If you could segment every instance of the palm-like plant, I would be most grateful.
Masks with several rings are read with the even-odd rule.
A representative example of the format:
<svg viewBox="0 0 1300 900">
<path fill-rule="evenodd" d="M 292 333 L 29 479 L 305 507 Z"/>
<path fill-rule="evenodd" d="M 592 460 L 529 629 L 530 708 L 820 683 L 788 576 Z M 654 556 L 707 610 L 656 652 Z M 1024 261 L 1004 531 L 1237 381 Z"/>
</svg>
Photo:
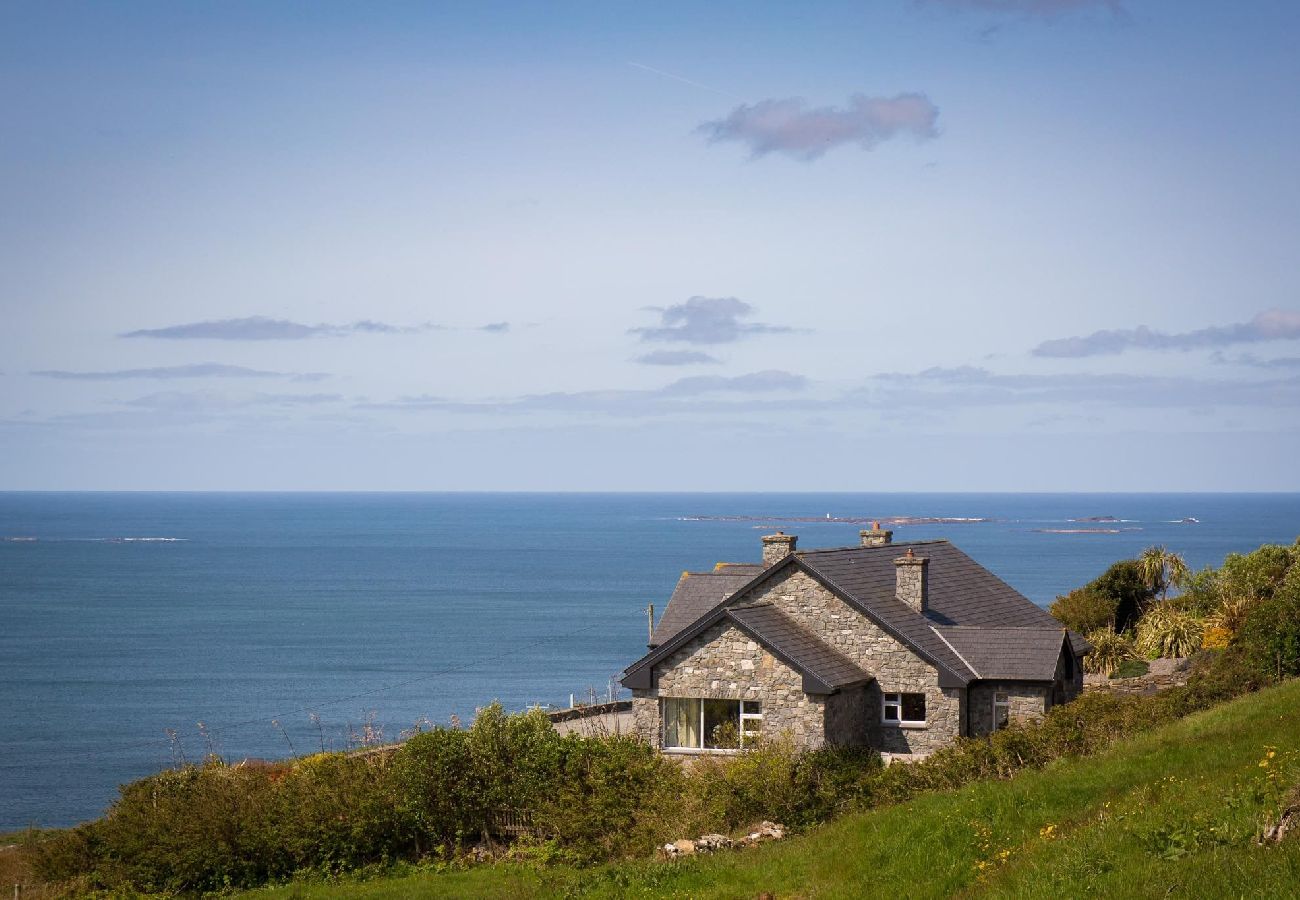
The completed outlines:
<svg viewBox="0 0 1300 900">
<path fill-rule="evenodd" d="M 1142 576 L 1153 593 L 1159 591 L 1163 599 L 1167 599 L 1168 588 L 1172 585 L 1181 587 L 1189 577 L 1190 571 L 1185 561 L 1180 554 L 1168 550 L 1163 546 L 1152 546 L 1143 551 L 1138 560 Z"/>
<path fill-rule="evenodd" d="M 1085 658 L 1084 663 L 1085 671 L 1110 676 L 1124 661 L 1137 658 L 1132 638 L 1126 633 L 1117 633 L 1108 628 L 1102 628 L 1090 633 L 1085 637 L 1094 647 Z"/>
<path fill-rule="evenodd" d="M 1222 628 L 1230 635 L 1235 635 L 1245 621 L 1247 616 L 1255 604 L 1255 598 L 1247 596 L 1240 597 L 1225 597 L 1215 612 L 1210 615 L 1207 620 L 1207 625 L 1211 627 Z"/>
<path fill-rule="evenodd" d="M 1177 609 L 1162 602 L 1149 610 L 1138 623 L 1136 644 L 1139 652 L 1152 659 L 1186 657 L 1203 645 L 1203 624 L 1201 620 L 1186 612 Z"/>
</svg>

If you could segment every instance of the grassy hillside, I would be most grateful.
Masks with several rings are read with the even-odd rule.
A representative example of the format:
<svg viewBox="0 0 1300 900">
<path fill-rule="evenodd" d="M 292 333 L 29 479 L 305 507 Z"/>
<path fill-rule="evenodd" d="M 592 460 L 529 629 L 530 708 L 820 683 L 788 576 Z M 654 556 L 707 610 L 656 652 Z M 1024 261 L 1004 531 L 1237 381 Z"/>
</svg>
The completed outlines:
<svg viewBox="0 0 1300 900">
<path fill-rule="evenodd" d="M 753 850 L 673 863 L 635 862 L 589 869 L 545 868 L 502 864 L 455 872 L 420 871 L 376 880 L 296 884 L 244 894 L 249 898 L 397 898 L 487 896 L 580 896 L 753 897 L 768 891 L 778 897 L 969 896 L 1057 898 L 1084 894 L 1129 897 L 1300 897 L 1300 835 L 1274 847 L 1254 843 L 1263 819 L 1278 812 L 1286 794 L 1300 784 L 1300 681 L 1292 681 L 1194 716 L 1126 742 L 1097 757 L 1063 762 L 1001 782 L 982 782 L 958 791 L 931 795 L 898 806 L 848 816 L 801 837 Z"/>
</svg>

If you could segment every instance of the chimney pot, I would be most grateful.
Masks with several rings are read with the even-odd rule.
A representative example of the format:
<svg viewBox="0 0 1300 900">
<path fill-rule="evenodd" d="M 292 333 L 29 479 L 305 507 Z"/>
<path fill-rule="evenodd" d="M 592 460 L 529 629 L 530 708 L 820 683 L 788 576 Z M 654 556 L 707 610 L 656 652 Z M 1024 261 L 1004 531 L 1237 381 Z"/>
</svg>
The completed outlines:
<svg viewBox="0 0 1300 900">
<path fill-rule="evenodd" d="M 928 557 L 919 556 L 909 547 L 903 556 L 895 559 L 896 571 L 896 597 L 919 614 L 925 615 L 928 609 Z"/>
<path fill-rule="evenodd" d="M 772 565 L 795 551 L 797 540 L 797 535 L 786 535 L 781 530 L 773 534 L 761 536 L 763 565 Z"/>
</svg>

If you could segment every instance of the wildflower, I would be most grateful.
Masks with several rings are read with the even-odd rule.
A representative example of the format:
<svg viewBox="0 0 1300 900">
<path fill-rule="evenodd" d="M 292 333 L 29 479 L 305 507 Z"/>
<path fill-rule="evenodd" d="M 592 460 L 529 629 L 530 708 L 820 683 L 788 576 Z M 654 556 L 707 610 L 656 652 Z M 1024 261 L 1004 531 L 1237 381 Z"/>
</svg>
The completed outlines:
<svg viewBox="0 0 1300 900">
<path fill-rule="evenodd" d="M 1050 840 L 1055 836 L 1056 826 L 1053 824 L 1049 824 L 1040 829 L 1040 836 L 1045 839 Z"/>
</svg>

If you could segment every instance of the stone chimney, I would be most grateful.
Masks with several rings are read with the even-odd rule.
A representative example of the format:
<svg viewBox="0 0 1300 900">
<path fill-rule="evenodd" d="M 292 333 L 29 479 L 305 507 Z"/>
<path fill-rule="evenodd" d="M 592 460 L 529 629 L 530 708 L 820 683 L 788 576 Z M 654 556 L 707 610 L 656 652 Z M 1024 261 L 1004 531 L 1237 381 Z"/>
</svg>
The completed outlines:
<svg viewBox="0 0 1300 900">
<path fill-rule="evenodd" d="M 928 607 L 928 558 L 916 556 L 911 548 L 907 548 L 905 555 L 894 560 L 896 567 L 896 597 L 921 615 L 925 615 Z"/>
<path fill-rule="evenodd" d="M 877 547 L 889 545 L 892 541 L 892 536 L 893 532 L 889 530 L 882 530 L 879 521 L 872 521 L 870 530 L 860 530 L 861 547 Z"/>
<path fill-rule="evenodd" d="M 798 536 L 792 535 L 787 535 L 779 531 L 774 534 L 762 536 L 762 561 L 765 566 L 774 564 L 795 551 Z"/>
</svg>

